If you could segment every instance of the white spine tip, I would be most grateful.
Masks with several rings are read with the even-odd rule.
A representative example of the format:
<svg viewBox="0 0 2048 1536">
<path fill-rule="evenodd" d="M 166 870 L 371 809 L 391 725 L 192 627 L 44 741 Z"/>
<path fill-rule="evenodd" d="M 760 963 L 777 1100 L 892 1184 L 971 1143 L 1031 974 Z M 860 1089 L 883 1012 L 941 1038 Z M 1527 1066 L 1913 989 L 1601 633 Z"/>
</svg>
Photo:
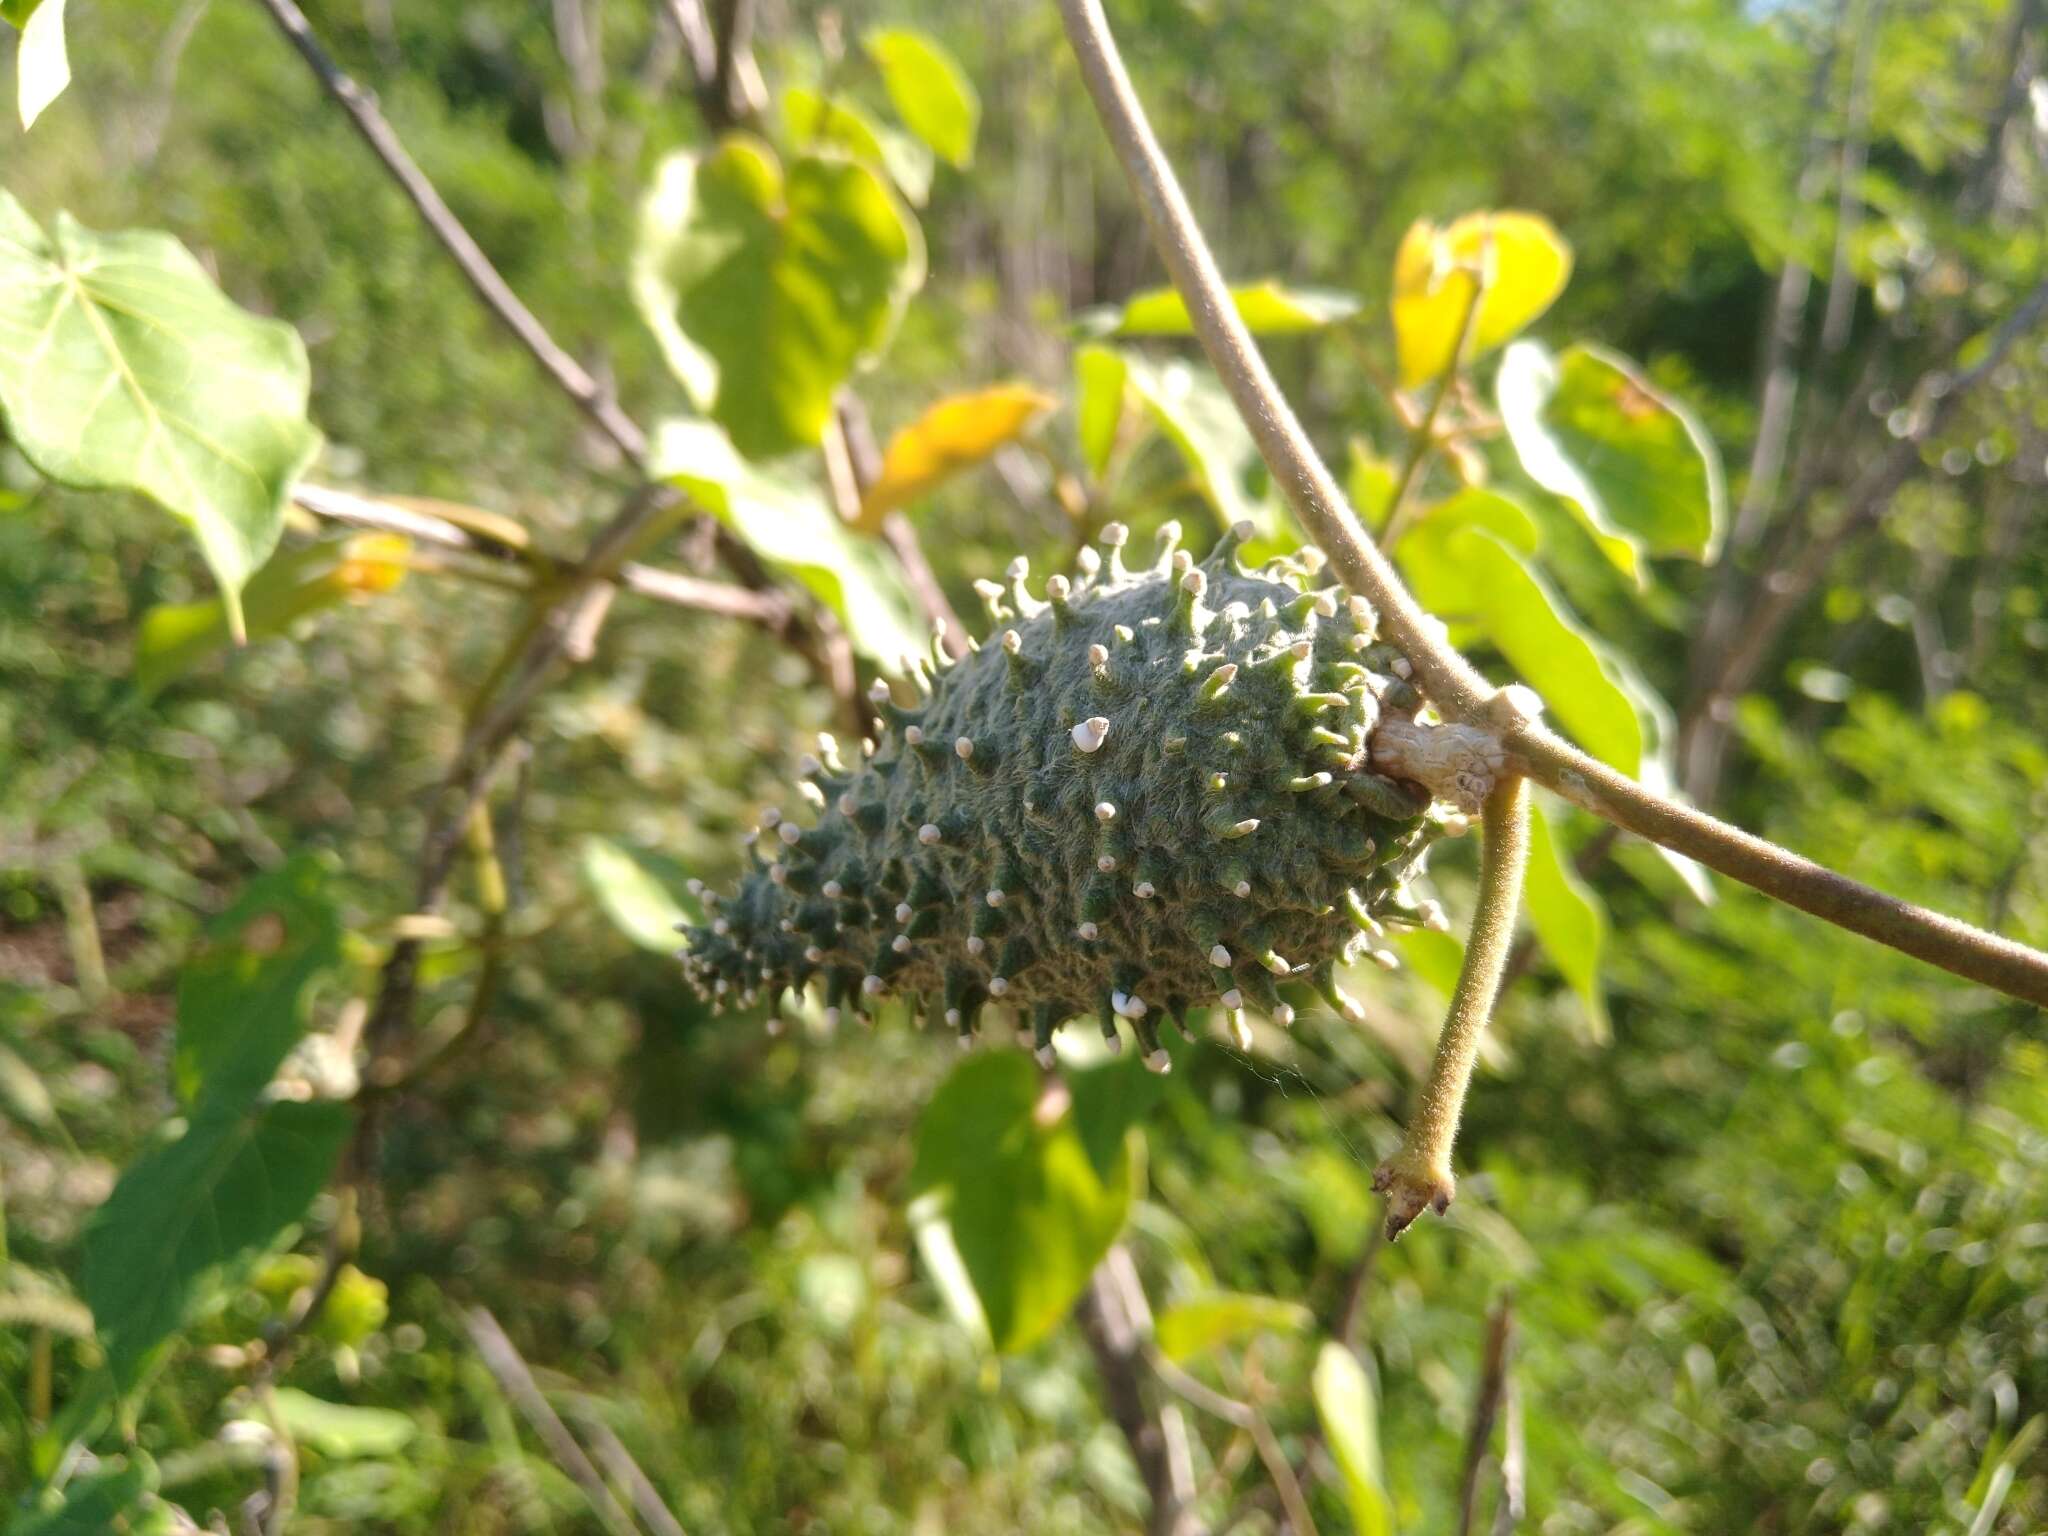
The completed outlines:
<svg viewBox="0 0 2048 1536">
<path fill-rule="evenodd" d="M 1393 950 L 1383 948 L 1372 952 L 1372 960 L 1382 968 L 1391 971 L 1399 968 L 1399 957 Z"/>
<path fill-rule="evenodd" d="M 783 818 L 780 809 L 772 806 L 763 811 L 760 820 L 761 827 L 765 829 L 774 829 L 780 824 Z"/>
<path fill-rule="evenodd" d="M 1338 610 L 1334 595 L 1326 592 L 1318 595 L 1314 607 L 1314 611 L 1319 617 L 1327 619 L 1334 618 Z"/>
<path fill-rule="evenodd" d="M 768 874 L 772 884 L 779 886 L 785 885 L 787 880 L 787 868 L 779 861 L 769 865 Z"/>
<path fill-rule="evenodd" d="M 1158 1048 L 1147 1054 L 1144 1060 L 1145 1068 L 1158 1075 L 1165 1075 L 1171 1072 L 1171 1060 L 1164 1048 Z"/>
<path fill-rule="evenodd" d="M 1248 542 L 1254 537 L 1256 530 L 1254 523 L 1247 518 L 1236 522 L 1232 525 L 1231 532 L 1234 539 L 1241 543 Z"/>
<path fill-rule="evenodd" d="M 1001 638 L 1001 645 L 1005 652 L 1014 656 L 1020 652 L 1022 643 L 1021 637 L 1017 631 L 1013 629 L 1005 630 Z"/>
<path fill-rule="evenodd" d="M 1241 879 L 1232 886 L 1232 891 L 1235 896 L 1241 899 L 1250 897 L 1251 891 L 1250 881 Z"/>
<path fill-rule="evenodd" d="M 1187 550 L 1176 550 L 1171 558 L 1171 569 L 1177 575 L 1184 576 L 1190 572 L 1192 567 L 1192 556 Z"/>
<path fill-rule="evenodd" d="M 1084 547 L 1077 552 L 1076 562 L 1084 577 L 1093 577 L 1100 569 L 1100 557 L 1093 548 Z"/>
<path fill-rule="evenodd" d="M 704 893 L 706 888 L 704 882 L 700 878 L 692 877 L 686 881 L 686 889 L 692 896 L 701 897 Z"/>
<path fill-rule="evenodd" d="M 850 792 L 844 792 L 837 797 L 835 804 L 841 815 L 851 817 L 856 809 L 856 803 Z"/>
<path fill-rule="evenodd" d="M 1096 866 L 1099 872 L 1106 874 L 1114 872 L 1117 867 L 1117 862 L 1114 856 L 1107 854 L 1099 855 L 1096 861 Z"/>
<path fill-rule="evenodd" d="M 1105 801 L 1096 803 L 1094 810 L 1094 814 L 1097 820 L 1104 823 L 1112 821 L 1117 814 L 1117 809 L 1112 803 Z"/>
<path fill-rule="evenodd" d="M 1441 933 L 1450 932 L 1450 923 L 1447 915 L 1440 904 L 1432 900 L 1424 903 L 1421 912 L 1423 924 L 1428 930 Z"/>
<path fill-rule="evenodd" d="M 801 830 L 795 823 L 784 821 L 777 829 L 780 840 L 787 846 L 795 846 L 801 837 Z"/>
<path fill-rule="evenodd" d="M 843 885 L 837 879 L 825 881 L 821 889 L 822 896 L 830 900 L 839 900 L 844 894 Z"/>
<path fill-rule="evenodd" d="M 804 777 L 812 777 L 822 772 L 823 765 L 819 758 L 811 754 L 805 754 L 799 758 L 798 765 L 799 774 Z"/>
<path fill-rule="evenodd" d="M 1076 933 L 1079 938 L 1085 941 L 1095 941 L 1099 936 L 1099 928 L 1097 924 L 1091 921 L 1084 921 L 1077 926 Z"/>
<path fill-rule="evenodd" d="M 862 987 L 863 993 L 868 996 L 878 996 L 883 992 L 885 984 L 883 978 L 874 974 L 868 974 L 863 978 Z"/>
<path fill-rule="evenodd" d="M 904 732 L 904 741 L 913 748 L 921 746 L 925 739 L 925 734 L 920 726 L 912 725 L 906 728 Z"/>
<path fill-rule="evenodd" d="M 1006 574 L 1009 579 L 1020 581 L 1026 578 L 1029 572 L 1029 563 L 1026 557 L 1020 555 L 1012 559 L 1006 567 Z"/>
<path fill-rule="evenodd" d="M 714 934 L 722 937 L 731 934 L 731 925 L 728 919 L 722 917 L 715 920 L 712 926 Z"/>
<path fill-rule="evenodd" d="M 1035 1059 L 1041 1067 L 1049 1070 L 1055 1066 L 1057 1057 L 1051 1046 L 1042 1046 L 1036 1048 L 1033 1053 Z"/>
<path fill-rule="evenodd" d="M 841 1020 L 841 1009 L 835 1006 L 823 1009 L 822 1021 L 827 1030 L 836 1030 Z"/>
<path fill-rule="evenodd" d="M 970 935 L 965 942 L 967 953 L 971 956 L 980 956 L 986 948 L 986 941 L 979 936 Z"/>
<path fill-rule="evenodd" d="M 1006 898 L 1006 894 L 1002 888 L 998 887 L 989 889 L 985 895 L 985 903 L 991 908 L 1001 908 Z"/>
<path fill-rule="evenodd" d="M 1390 662 L 1390 669 L 1398 678 L 1407 679 L 1412 677 L 1413 671 L 1412 663 L 1405 657 L 1397 656 Z"/>
<path fill-rule="evenodd" d="M 1106 666 L 1109 658 L 1109 653 L 1106 647 L 1098 643 L 1090 646 L 1087 654 L 1091 667 L 1096 669 L 1100 669 Z"/>
<path fill-rule="evenodd" d="M 962 1014 L 959 1008 L 947 1008 L 944 1013 L 944 1022 L 950 1027 L 957 1029 L 962 1021 Z"/>
<path fill-rule="evenodd" d="M 1181 576 L 1180 585 L 1182 590 L 1197 598 L 1202 597 L 1206 591 L 1207 579 L 1203 571 L 1191 569 Z"/>
<path fill-rule="evenodd" d="M 1234 1011 L 1243 1007 L 1243 997 L 1240 990 L 1234 987 L 1223 992 L 1220 996 L 1219 1001 L 1224 1008 Z"/>
<path fill-rule="evenodd" d="M 899 923 L 908 923 L 915 913 L 908 903 L 899 903 L 894 910 L 895 919 Z"/>
<path fill-rule="evenodd" d="M 1001 997 L 1007 994 L 1010 985 L 1007 978 L 1000 976 L 994 976 L 988 984 L 988 991 L 992 997 Z"/>
<path fill-rule="evenodd" d="M 890 688 L 885 681 L 877 679 L 868 691 L 868 698 L 875 704 L 884 704 L 890 701 L 892 696 Z"/>
<path fill-rule="evenodd" d="M 1114 549 L 1121 548 L 1128 540 L 1128 528 L 1120 522 L 1110 522 L 1101 529 L 1098 540 L 1106 547 Z"/>
<path fill-rule="evenodd" d="M 806 962 L 815 965 L 821 963 L 824 958 L 824 951 L 818 946 L 812 945 L 805 948 L 804 955 Z"/>
<path fill-rule="evenodd" d="M 935 824 L 927 823 L 920 826 L 917 833 L 919 843 L 928 846 L 937 845 L 941 840 L 941 831 Z"/>
<path fill-rule="evenodd" d="M 1290 1027 L 1295 1020 L 1296 1014 L 1292 1006 L 1282 1002 L 1272 1011 L 1272 1016 L 1275 1021 L 1284 1027 Z"/>
<path fill-rule="evenodd" d="M 1112 1056 L 1120 1056 L 1124 1048 L 1124 1044 L 1120 1035 L 1113 1035 L 1105 1038 L 1106 1048 Z"/>
<path fill-rule="evenodd" d="M 1291 654 L 1296 661 L 1306 661 L 1313 653 L 1313 642 L 1306 640 L 1300 640 L 1293 643 L 1289 648 Z"/>
<path fill-rule="evenodd" d="M 786 934 L 793 933 L 795 929 L 794 922 L 788 918 L 778 919 L 777 927 L 779 932 Z"/>
<path fill-rule="evenodd" d="M 1071 734 L 1075 746 L 1085 754 L 1093 754 L 1101 747 L 1109 731 L 1110 725 L 1108 718 L 1098 716 L 1082 721 L 1073 727 Z"/>
<path fill-rule="evenodd" d="M 962 1033 L 956 1037 L 958 1049 L 963 1052 L 970 1052 L 973 1048 L 973 1039 L 970 1034 Z"/>
<path fill-rule="evenodd" d="M 1214 967 L 1225 969 L 1229 968 L 1233 963 L 1232 955 L 1226 947 L 1219 943 L 1211 948 L 1208 954 L 1209 963 Z"/>
<path fill-rule="evenodd" d="M 1141 900 L 1148 900 L 1156 895 L 1156 888 L 1151 881 L 1138 881 L 1133 888 L 1134 895 Z"/>
<path fill-rule="evenodd" d="M 1365 1009 L 1355 1000 L 1347 997 L 1343 1000 L 1340 1011 L 1342 1016 L 1349 1024 L 1362 1025 L 1366 1019 Z"/>
<path fill-rule="evenodd" d="M 974 753 L 974 744 L 970 738 L 964 735 L 957 738 L 954 743 L 954 750 L 959 759 L 964 762 L 970 760 Z"/>
<path fill-rule="evenodd" d="M 907 935 L 898 934 L 891 942 L 891 949 L 899 955 L 908 954 L 912 946 L 911 941 Z"/>
</svg>

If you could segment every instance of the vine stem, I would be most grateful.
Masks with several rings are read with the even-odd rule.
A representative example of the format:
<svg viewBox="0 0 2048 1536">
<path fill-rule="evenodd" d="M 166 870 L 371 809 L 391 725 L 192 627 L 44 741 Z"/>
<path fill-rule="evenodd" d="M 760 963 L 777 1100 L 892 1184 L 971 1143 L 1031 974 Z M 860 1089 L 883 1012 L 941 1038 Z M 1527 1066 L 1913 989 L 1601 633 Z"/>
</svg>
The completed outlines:
<svg viewBox="0 0 2048 1536">
<path fill-rule="evenodd" d="M 1482 807 L 1482 849 L 1475 912 L 1459 975 L 1432 1062 L 1399 1150 L 1376 1171 L 1372 1187 L 1387 1196 L 1386 1237 L 1395 1238 L 1425 1210 L 1446 1211 L 1455 1191 L 1451 1153 L 1482 1034 L 1491 1015 L 1512 945 L 1529 845 L 1529 799 L 1526 779 L 1511 774 L 1497 785 Z"/>
<path fill-rule="evenodd" d="M 1285 400 L 1229 297 L 1222 275 L 1136 96 L 1098 0 L 1059 0 L 1060 11 L 1087 88 L 1201 342 L 1272 473 L 1343 583 L 1375 604 L 1390 637 L 1409 658 L 1422 689 L 1447 719 L 1492 731 L 1510 756 L 1510 766 L 1585 810 L 1815 916 L 2023 1001 L 2048 1008 L 2048 955 L 1871 888 L 1690 807 L 1662 797 L 1571 746 L 1521 709 L 1513 695 L 1495 690 L 1444 637 L 1361 527 L 1336 481 Z"/>
</svg>

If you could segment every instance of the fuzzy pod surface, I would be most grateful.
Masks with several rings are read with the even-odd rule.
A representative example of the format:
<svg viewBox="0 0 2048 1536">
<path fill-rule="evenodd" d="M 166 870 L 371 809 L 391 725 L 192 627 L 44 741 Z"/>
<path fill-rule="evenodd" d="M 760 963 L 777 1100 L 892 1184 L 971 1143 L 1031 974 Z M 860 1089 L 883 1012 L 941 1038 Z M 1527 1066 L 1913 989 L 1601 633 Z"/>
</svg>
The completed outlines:
<svg viewBox="0 0 2048 1536">
<path fill-rule="evenodd" d="M 938 647 L 910 708 L 877 683 L 880 736 L 849 766 L 828 737 L 805 767 L 814 825 L 769 810 L 753 839 L 755 864 L 729 897 L 704 893 L 709 925 L 686 929 L 685 976 L 718 1007 L 750 1007 L 820 983 L 829 1020 L 901 996 L 970 1037 L 985 1011 L 1012 1010 L 1048 1063 L 1053 1030 L 1076 1017 L 1096 1018 L 1112 1042 L 1127 1022 L 1154 1069 L 1165 1070 L 1156 1027 L 1200 1007 L 1259 1007 L 1284 1022 L 1293 1016 L 1274 984 L 1306 980 L 1349 1014 L 1333 968 L 1362 949 L 1387 962 L 1380 925 L 1415 911 L 1403 883 L 1439 830 L 1426 789 L 1373 770 L 1372 737 L 1383 720 L 1411 720 L 1420 702 L 1397 650 L 1379 641 L 1369 604 L 1316 585 L 1313 550 L 1247 572 L 1235 557 L 1250 528 L 1241 524 L 1197 565 L 1169 524 L 1150 564 L 1127 568 L 1124 530 L 1112 524 L 1072 577 L 1052 576 L 1041 599 L 1028 591 L 1024 561 L 1013 562 L 1007 583 L 978 582 L 994 628 L 957 664 Z"/>
</svg>

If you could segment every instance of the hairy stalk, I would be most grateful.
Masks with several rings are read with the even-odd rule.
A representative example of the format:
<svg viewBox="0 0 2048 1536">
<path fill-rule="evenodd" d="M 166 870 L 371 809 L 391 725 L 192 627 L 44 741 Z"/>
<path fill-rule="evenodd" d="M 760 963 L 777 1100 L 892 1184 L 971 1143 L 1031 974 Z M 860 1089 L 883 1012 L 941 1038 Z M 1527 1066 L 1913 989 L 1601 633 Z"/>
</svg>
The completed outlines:
<svg viewBox="0 0 2048 1536">
<path fill-rule="evenodd" d="M 1446 1211 L 1455 1191 L 1451 1152 L 1482 1033 L 1491 1015 L 1514 934 L 1529 843 L 1528 783 L 1519 776 L 1508 776 L 1489 795 L 1482 813 L 1483 840 L 1477 901 L 1463 964 L 1426 1080 L 1398 1152 L 1375 1172 L 1373 1188 L 1387 1196 L 1386 1237 L 1395 1238 L 1425 1210 Z"/>
<path fill-rule="evenodd" d="M 1777 899 L 2021 1000 L 2048 1007 L 2048 955 L 1871 889 L 1691 808 L 1658 796 L 1563 741 L 1490 686 L 1447 641 L 1360 527 L 1329 468 L 1320 459 L 1280 391 L 1229 298 L 1220 271 L 1134 93 L 1098 0 L 1058 0 L 1083 77 L 1205 351 L 1248 426 L 1274 477 L 1345 584 L 1378 606 L 1387 630 L 1411 662 L 1418 682 L 1446 719 L 1492 730 L 1523 772 L 1601 818 L 1678 851 Z"/>
</svg>

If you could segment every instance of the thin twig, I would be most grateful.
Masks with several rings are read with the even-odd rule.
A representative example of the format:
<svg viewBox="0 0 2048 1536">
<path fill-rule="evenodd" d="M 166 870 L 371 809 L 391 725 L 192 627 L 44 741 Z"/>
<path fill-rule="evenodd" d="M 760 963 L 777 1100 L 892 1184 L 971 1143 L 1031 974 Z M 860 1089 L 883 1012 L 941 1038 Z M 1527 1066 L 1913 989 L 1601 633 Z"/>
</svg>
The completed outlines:
<svg viewBox="0 0 2048 1536">
<path fill-rule="evenodd" d="M 1480 1472 L 1489 1448 L 1509 1377 L 1513 1336 L 1512 1297 L 1504 1294 L 1489 1317 L 1480 1383 L 1467 1433 L 1460 1489 L 1460 1511 L 1456 1536 L 1469 1536 L 1475 1512 Z"/>
<path fill-rule="evenodd" d="M 1296 1536 L 1317 1536 L 1317 1529 L 1297 1475 L 1265 1416 L 1253 1405 L 1219 1392 L 1165 1357 L 1154 1345 L 1147 1343 L 1146 1361 L 1161 1384 L 1200 1410 L 1245 1431 L 1251 1439 Z"/>
<path fill-rule="evenodd" d="M 644 468 L 649 448 L 645 435 L 595 380 L 549 333 L 509 286 L 414 161 L 382 115 L 373 98 L 336 65 L 293 0 L 258 0 L 414 205 L 426 225 L 445 248 L 483 302 L 635 467 Z"/>
<path fill-rule="evenodd" d="M 1471 288 L 1462 312 L 1452 351 L 1425 409 L 1412 430 L 1396 480 L 1388 500 L 1388 513 L 1379 539 L 1382 548 L 1391 552 L 1413 519 L 1406 514 L 1407 498 L 1435 446 L 1435 425 L 1447 397 L 1452 394 L 1485 291 L 1483 276 L 1478 270 L 1467 273 Z"/>
<path fill-rule="evenodd" d="M 1412 663 L 1418 682 L 1446 719 L 1491 729 L 1529 775 L 1586 810 L 1816 916 L 2025 1001 L 2048 1006 L 2048 955 L 1876 891 L 1704 814 L 1659 796 L 1566 743 L 1492 688 L 1448 642 L 1363 533 L 1334 477 L 1309 442 L 1228 297 L 1226 285 L 1131 87 L 1098 0 L 1060 0 L 1060 9 L 1086 84 L 1206 351 L 1278 483 L 1344 583 L 1376 604 L 1389 635 Z"/>
<path fill-rule="evenodd" d="M 418 509 L 327 487 L 301 483 L 294 488 L 293 500 L 308 512 L 331 521 L 400 534 L 420 542 L 519 564 L 539 574 L 559 571 L 559 561 L 553 556 L 500 543 Z M 757 591 L 733 583 L 714 581 L 628 561 L 617 567 L 616 582 L 624 590 L 676 607 L 743 619 L 777 629 L 789 621 L 794 610 L 786 595 L 773 589 Z"/>
<path fill-rule="evenodd" d="M 489 1310 L 478 1306 L 464 1315 L 464 1324 L 478 1353 L 504 1392 L 535 1431 L 558 1466 L 583 1490 L 598 1518 L 617 1536 L 638 1536 L 637 1529 L 598 1470 L 542 1392 L 522 1356 Z"/>
<path fill-rule="evenodd" d="M 611 1427 L 593 1413 L 578 1413 L 579 1422 L 594 1445 L 596 1454 L 614 1481 L 624 1484 L 630 1493 L 634 1508 L 643 1523 L 659 1536 L 686 1536 L 684 1528 L 666 1505 L 652 1482 Z"/>
<path fill-rule="evenodd" d="M 1150 1329 L 1150 1315 L 1127 1251 L 1115 1245 L 1097 1267 L 1075 1313 L 1095 1359 L 1110 1417 L 1123 1433 L 1151 1500 L 1151 1536 L 1196 1536 L 1200 1529 L 1193 1508 L 1195 1493 L 1184 1431 L 1176 1413 L 1171 1419 L 1147 1405 L 1142 1387 L 1144 1340 Z"/>
</svg>

